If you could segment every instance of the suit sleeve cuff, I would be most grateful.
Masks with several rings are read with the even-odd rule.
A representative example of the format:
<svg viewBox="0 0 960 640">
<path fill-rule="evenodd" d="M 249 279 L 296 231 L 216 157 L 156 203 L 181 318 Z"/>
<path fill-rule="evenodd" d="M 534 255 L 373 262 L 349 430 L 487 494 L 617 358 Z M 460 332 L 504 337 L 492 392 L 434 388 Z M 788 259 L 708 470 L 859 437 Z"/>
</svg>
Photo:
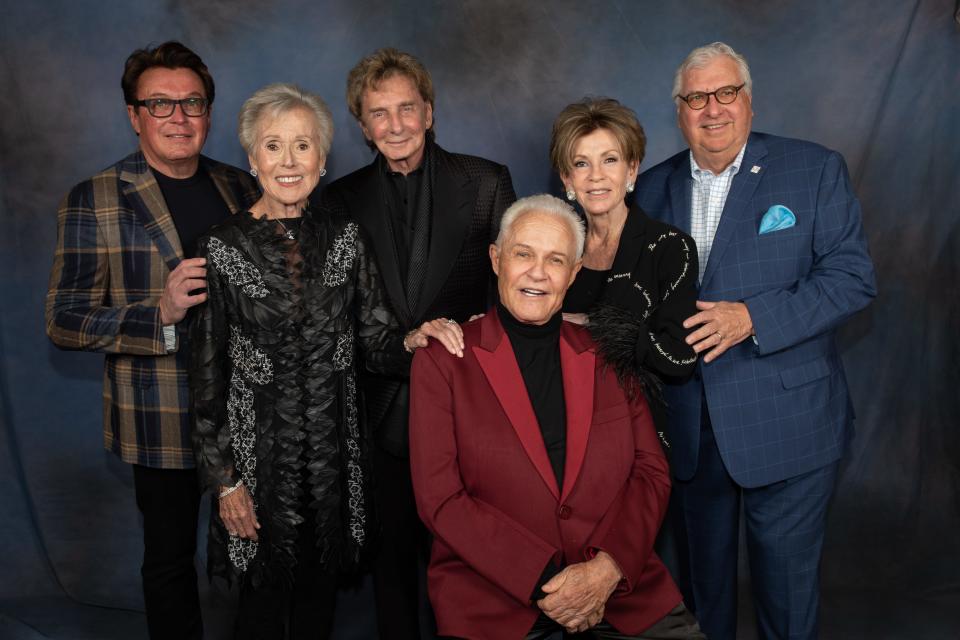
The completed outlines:
<svg viewBox="0 0 960 640">
<path fill-rule="evenodd" d="M 177 350 L 177 338 L 176 325 L 163 325 L 162 329 L 164 344 L 168 354 Z"/>
<path fill-rule="evenodd" d="M 621 593 L 625 593 L 632 590 L 631 584 L 619 563 L 607 550 L 597 547 L 591 547 L 586 547 L 584 555 L 587 561 L 594 559 L 600 551 L 605 551 L 612 561 L 617 567 L 622 577 L 618 582 L 614 591 L 614 594 Z"/>
</svg>

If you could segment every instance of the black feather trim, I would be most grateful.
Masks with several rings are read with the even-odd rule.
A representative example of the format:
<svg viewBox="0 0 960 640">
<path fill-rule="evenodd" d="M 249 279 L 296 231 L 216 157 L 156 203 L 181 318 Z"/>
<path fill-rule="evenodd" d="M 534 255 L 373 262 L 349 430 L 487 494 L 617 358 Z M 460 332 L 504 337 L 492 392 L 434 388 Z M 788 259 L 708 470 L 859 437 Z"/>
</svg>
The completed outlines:
<svg viewBox="0 0 960 640">
<path fill-rule="evenodd" d="M 598 304 L 590 310 L 587 327 L 594 340 L 598 343 L 599 353 L 607 366 L 611 367 L 629 397 L 634 397 L 638 390 L 643 391 L 649 401 L 663 403 L 662 382 L 656 374 L 643 366 L 638 360 L 638 341 L 647 341 L 648 329 L 643 320 L 630 311 L 614 305 L 606 304 Z"/>
</svg>

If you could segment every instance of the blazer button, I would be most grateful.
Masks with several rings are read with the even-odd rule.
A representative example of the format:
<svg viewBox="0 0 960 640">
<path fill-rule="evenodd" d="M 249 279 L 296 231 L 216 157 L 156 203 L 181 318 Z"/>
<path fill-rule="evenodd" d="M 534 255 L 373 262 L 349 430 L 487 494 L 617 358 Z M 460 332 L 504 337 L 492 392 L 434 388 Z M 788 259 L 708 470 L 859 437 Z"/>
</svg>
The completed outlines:
<svg viewBox="0 0 960 640">
<path fill-rule="evenodd" d="M 559 518 L 564 520 L 569 519 L 572 513 L 572 509 L 566 505 L 561 505 L 558 509 L 557 514 Z"/>
</svg>

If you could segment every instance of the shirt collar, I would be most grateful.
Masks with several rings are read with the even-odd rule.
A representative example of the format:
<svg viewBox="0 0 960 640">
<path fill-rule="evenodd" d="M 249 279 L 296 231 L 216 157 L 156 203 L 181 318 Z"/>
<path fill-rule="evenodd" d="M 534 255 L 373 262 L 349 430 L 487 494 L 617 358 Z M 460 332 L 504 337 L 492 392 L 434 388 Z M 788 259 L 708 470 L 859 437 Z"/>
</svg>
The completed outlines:
<svg viewBox="0 0 960 640">
<path fill-rule="evenodd" d="M 385 167 L 386 175 L 390 176 L 391 178 L 400 179 L 416 178 L 423 175 L 425 162 L 421 162 L 421 164 L 415 169 L 405 174 L 390 169 L 388 164 L 385 163 Z"/>
<path fill-rule="evenodd" d="M 701 168 L 697 163 L 691 150 L 689 156 L 691 171 L 691 176 L 698 181 L 704 177 L 710 176 L 711 177 L 715 175 L 708 170 Z M 732 176 L 737 174 L 744 156 L 746 147 L 745 143 L 734 160 L 718 177 L 727 175 Z"/>
<path fill-rule="evenodd" d="M 406 174 L 408 176 L 418 175 L 423 175 L 432 152 L 432 144 L 430 140 L 426 140 L 424 152 L 419 165 L 413 170 Z M 377 152 L 377 160 L 379 164 L 382 175 L 397 177 L 406 177 L 401 172 L 397 172 L 392 170 L 387 160 L 382 153 Z"/>
</svg>

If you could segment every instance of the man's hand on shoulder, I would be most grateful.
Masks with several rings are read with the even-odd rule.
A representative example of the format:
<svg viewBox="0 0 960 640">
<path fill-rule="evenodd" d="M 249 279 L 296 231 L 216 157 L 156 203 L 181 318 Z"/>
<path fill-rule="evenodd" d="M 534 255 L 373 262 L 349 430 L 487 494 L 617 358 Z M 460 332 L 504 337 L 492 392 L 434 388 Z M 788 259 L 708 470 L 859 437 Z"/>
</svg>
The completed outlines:
<svg viewBox="0 0 960 640">
<path fill-rule="evenodd" d="M 429 339 L 432 338 L 442 343 L 449 353 L 458 357 L 463 358 L 464 341 L 462 328 L 456 321 L 445 318 L 439 318 L 423 323 L 420 327 L 409 332 L 404 338 L 403 343 L 404 349 L 411 353 L 417 349 L 425 347 L 429 344 Z"/>
<path fill-rule="evenodd" d="M 160 301 L 160 320 L 163 325 L 173 325 L 184 318 L 189 308 L 206 301 L 207 297 L 206 291 L 191 295 L 191 291 L 202 289 L 206 286 L 206 260 L 202 258 L 190 258 L 183 261 L 168 275 Z"/>
<path fill-rule="evenodd" d="M 744 303 L 721 301 L 715 302 L 697 301 L 696 305 L 699 312 L 684 321 L 683 326 L 687 329 L 697 328 L 686 337 L 687 344 L 692 345 L 697 354 L 707 351 L 703 358 L 703 363 L 710 363 L 721 355 L 728 349 L 748 338 L 753 334 L 753 324 L 747 307 Z"/>
</svg>

